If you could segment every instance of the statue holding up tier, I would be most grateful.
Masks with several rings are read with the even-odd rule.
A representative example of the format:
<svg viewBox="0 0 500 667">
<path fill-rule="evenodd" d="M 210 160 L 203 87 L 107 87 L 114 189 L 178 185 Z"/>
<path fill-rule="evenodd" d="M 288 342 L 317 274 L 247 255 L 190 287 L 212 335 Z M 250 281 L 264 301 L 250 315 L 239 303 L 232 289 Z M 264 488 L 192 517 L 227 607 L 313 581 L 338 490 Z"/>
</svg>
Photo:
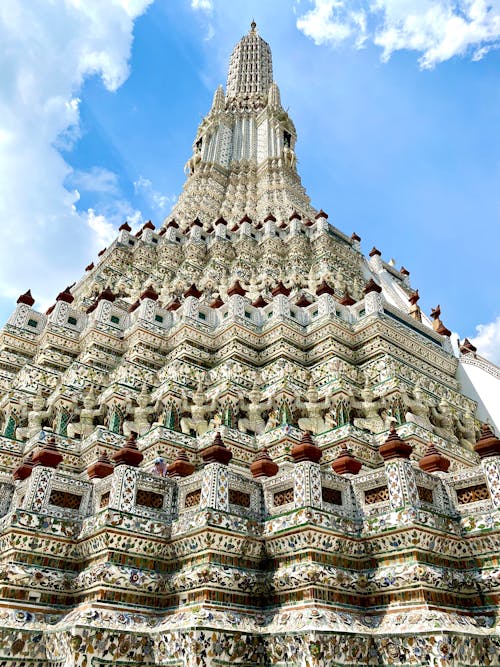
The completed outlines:
<svg viewBox="0 0 500 667">
<path fill-rule="evenodd" d="M 28 413 L 28 423 L 26 427 L 18 428 L 15 436 L 19 439 L 30 438 L 41 431 L 44 420 L 49 419 L 53 408 L 44 409 L 46 404 L 41 385 L 38 385 L 37 391 L 32 403 L 32 409 Z"/>
<path fill-rule="evenodd" d="M 405 415 L 405 422 L 414 423 L 432 432 L 433 431 L 433 427 L 429 417 L 430 412 L 430 408 L 428 396 L 423 391 L 419 380 L 416 381 L 413 391 L 413 397 L 412 399 L 405 389 L 401 390 L 401 394 L 402 400 L 407 409 Z"/>
<path fill-rule="evenodd" d="M 368 380 L 364 387 L 360 392 L 361 401 L 354 398 L 351 401 L 352 408 L 362 413 L 365 416 L 354 418 L 353 422 L 355 427 L 374 433 L 382 432 L 385 428 L 385 424 L 379 413 L 382 406 L 379 398 L 375 396 L 373 391 L 368 385 Z"/>
<path fill-rule="evenodd" d="M 238 430 L 246 432 L 251 432 L 258 435 L 265 431 L 266 423 L 262 415 L 265 411 L 270 409 L 272 405 L 271 399 L 265 400 L 261 399 L 262 393 L 259 388 L 260 384 L 260 378 L 257 374 L 252 388 L 248 393 L 249 403 L 240 402 L 240 409 L 246 410 L 247 416 L 238 420 Z"/>
<path fill-rule="evenodd" d="M 450 404 L 445 399 L 441 399 L 438 404 L 431 405 L 430 410 L 434 431 L 439 436 L 456 444 L 458 440 L 454 433 L 454 422 L 453 415 Z"/>
<path fill-rule="evenodd" d="M 458 439 L 460 444 L 467 449 L 473 451 L 475 443 L 479 436 L 476 432 L 476 426 L 475 421 L 470 411 L 466 411 L 464 415 L 456 415 L 454 421 L 455 431 L 458 435 Z"/>
<path fill-rule="evenodd" d="M 307 400 L 303 403 L 299 403 L 300 407 L 304 407 L 307 413 L 306 417 L 299 418 L 298 423 L 299 428 L 304 431 L 308 431 L 314 434 L 322 433 L 326 428 L 323 414 L 325 411 L 325 400 L 319 398 L 319 394 L 311 378 L 306 395 Z"/>
<path fill-rule="evenodd" d="M 129 436 L 131 432 L 135 432 L 140 435 L 142 435 L 149 431 L 151 427 L 151 415 L 155 410 L 154 406 L 150 406 L 151 397 L 146 383 L 143 383 L 140 394 L 136 398 L 137 406 L 133 410 L 134 421 L 125 421 L 123 425 L 123 432 L 125 436 Z"/>
<path fill-rule="evenodd" d="M 217 403 L 217 397 L 210 401 L 206 401 L 206 393 L 203 388 L 203 382 L 200 380 L 195 391 L 191 395 L 191 403 L 185 402 L 182 408 L 186 408 L 190 411 L 190 416 L 183 416 L 180 421 L 181 432 L 187 434 L 194 432 L 198 435 L 202 435 L 208 430 L 210 425 L 206 417 L 207 413 L 212 413 L 216 407 Z"/>
<path fill-rule="evenodd" d="M 96 408 L 97 402 L 97 397 L 94 385 L 93 384 L 83 399 L 83 407 L 79 412 L 79 422 L 68 424 L 68 436 L 73 438 L 79 435 L 82 439 L 90 435 L 95 430 L 94 422 L 96 417 L 102 414 L 102 408 Z"/>
</svg>

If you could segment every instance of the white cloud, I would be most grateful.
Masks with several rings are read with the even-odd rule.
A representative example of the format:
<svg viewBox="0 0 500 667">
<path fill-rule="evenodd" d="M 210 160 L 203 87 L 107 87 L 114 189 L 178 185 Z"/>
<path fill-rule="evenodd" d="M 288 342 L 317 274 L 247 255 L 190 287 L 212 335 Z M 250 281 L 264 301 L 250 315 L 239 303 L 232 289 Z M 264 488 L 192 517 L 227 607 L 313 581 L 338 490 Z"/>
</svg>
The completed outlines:
<svg viewBox="0 0 500 667">
<path fill-rule="evenodd" d="M 154 189 L 153 185 L 150 179 L 140 176 L 134 183 L 134 188 L 135 192 L 144 196 L 150 205 L 161 213 L 166 213 L 168 208 L 169 208 L 175 203 L 176 197 L 173 195 L 169 196 L 161 193 Z"/>
<path fill-rule="evenodd" d="M 94 232 L 96 236 L 96 241 L 99 246 L 107 247 L 113 241 L 116 236 L 116 231 L 113 225 L 104 215 L 95 213 L 94 209 L 89 209 L 87 213 L 87 224 Z"/>
<path fill-rule="evenodd" d="M 411 50 L 420 53 L 419 63 L 422 68 L 430 68 L 455 56 L 470 54 L 473 60 L 479 60 L 489 51 L 500 47 L 500 0 L 312 0 L 313 7 L 297 19 L 297 27 L 317 44 L 330 43 L 337 45 L 348 40 L 353 40 L 356 47 L 360 49 L 369 38 L 382 49 L 382 59 L 387 61 L 396 50 Z"/>
<path fill-rule="evenodd" d="M 476 327 L 477 335 L 469 340 L 477 347 L 478 354 L 488 359 L 494 363 L 500 366 L 500 316 L 493 321 L 487 324 L 481 324 Z"/>
<path fill-rule="evenodd" d="M 211 11 L 213 8 L 213 4 L 212 0 L 191 0 L 191 6 L 193 9 L 198 10 Z"/>
<path fill-rule="evenodd" d="M 4 241 L 0 247 L 0 298 L 13 298 L 29 286 L 42 302 L 52 298 L 62 286 L 78 277 L 78 272 L 88 261 L 98 243 L 109 234 L 109 229 L 94 212 L 79 213 L 76 208 L 80 193 L 75 187 L 113 190 L 116 184 L 111 173 L 96 169 L 73 175 L 81 184 L 70 189 L 64 185 L 71 182 L 72 171 L 61 155 L 60 149 L 70 150 L 79 134 L 79 92 L 86 77 L 99 75 L 108 90 L 115 91 L 127 77 L 134 21 L 153 0 L 51 0 L 23 0 L 0 2 L 0 70 L 2 74 L 2 94 L 0 98 L 0 217 Z"/>
<path fill-rule="evenodd" d="M 73 172 L 68 179 L 68 184 L 80 190 L 95 193 L 104 193 L 112 195 L 117 195 L 119 191 L 117 175 L 113 172 L 101 167 L 93 167 L 87 171 L 78 170 Z"/>
</svg>

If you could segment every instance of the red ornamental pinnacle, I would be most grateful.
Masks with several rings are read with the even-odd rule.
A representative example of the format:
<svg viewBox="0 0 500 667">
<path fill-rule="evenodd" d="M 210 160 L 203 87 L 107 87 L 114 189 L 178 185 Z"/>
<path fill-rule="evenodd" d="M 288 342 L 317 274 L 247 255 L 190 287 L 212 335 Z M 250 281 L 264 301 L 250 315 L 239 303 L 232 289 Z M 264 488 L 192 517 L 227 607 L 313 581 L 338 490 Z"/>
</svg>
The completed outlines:
<svg viewBox="0 0 500 667">
<path fill-rule="evenodd" d="M 261 308 L 266 306 L 268 303 L 262 296 L 260 293 L 256 300 L 252 302 L 252 305 L 257 308 Z"/>
<path fill-rule="evenodd" d="M 354 242 L 359 242 L 361 241 L 361 237 L 355 232 L 353 232 L 351 236 L 351 240 Z"/>
<path fill-rule="evenodd" d="M 450 460 L 438 451 L 434 444 L 430 443 L 424 455 L 419 462 L 419 467 L 423 470 L 430 473 L 439 471 L 444 472 L 448 471 L 450 464 Z"/>
<path fill-rule="evenodd" d="M 158 300 L 159 295 L 158 294 L 155 290 L 152 285 L 149 285 L 142 293 L 139 298 L 140 298 L 140 300 L 146 299 L 150 299 L 154 301 Z"/>
<path fill-rule="evenodd" d="M 302 293 L 295 303 L 296 306 L 301 307 L 306 307 L 310 305 L 311 305 L 312 301 L 303 293 Z"/>
<path fill-rule="evenodd" d="M 87 474 L 90 479 L 97 479 L 104 478 L 112 474 L 114 470 L 114 467 L 105 450 L 100 454 L 100 455 L 97 461 L 91 464 L 87 468 Z"/>
<path fill-rule="evenodd" d="M 199 299 L 202 295 L 203 293 L 199 290 L 198 289 L 194 283 L 184 292 L 184 297 L 187 297 L 186 298 L 190 296 Z"/>
<path fill-rule="evenodd" d="M 332 295 L 334 294 L 334 290 L 325 279 L 322 279 L 321 283 L 319 285 L 316 290 L 316 295 L 319 296 L 323 294 L 327 294 Z"/>
<path fill-rule="evenodd" d="M 124 465 L 128 465 L 137 468 L 144 458 L 142 453 L 138 449 L 136 440 L 137 436 L 136 432 L 132 431 L 130 434 L 123 447 L 112 455 L 112 458 L 115 462 L 115 466 Z"/>
<path fill-rule="evenodd" d="M 110 302 L 115 302 L 116 297 L 113 293 L 109 287 L 105 287 L 97 297 L 91 306 L 88 308 L 86 312 L 89 313 L 93 312 L 97 307 L 98 303 L 103 300 Z"/>
<path fill-rule="evenodd" d="M 343 296 L 342 297 L 339 301 L 340 304 L 346 306 L 350 306 L 355 304 L 356 303 L 355 298 L 354 300 L 347 289 L 346 289 Z"/>
<path fill-rule="evenodd" d="M 441 313 L 440 304 L 436 308 L 432 309 L 431 313 L 431 317 L 433 320 L 433 328 L 438 334 L 449 337 L 451 336 L 451 331 L 446 328 L 440 318 Z"/>
<path fill-rule="evenodd" d="M 57 468 L 63 459 L 63 458 L 56 445 L 55 436 L 49 436 L 45 444 L 33 455 L 33 462 L 34 466 L 43 466 L 53 468 Z"/>
<path fill-rule="evenodd" d="M 363 291 L 365 295 L 371 292 L 381 293 L 382 291 L 382 287 L 375 282 L 371 277 L 368 282 L 366 284 Z"/>
<path fill-rule="evenodd" d="M 279 469 L 279 467 L 271 458 L 266 448 L 264 446 L 257 454 L 250 466 L 250 470 L 254 478 L 256 479 L 264 477 L 271 477 L 276 475 Z"/>
<path fill-rule="evenodd" d="M 70 287 L 68 286 L 61 292 L 60 292 L 56 298 L 56 301 L 62 301 L 67 303 L 70 304 L 74 301 L 74 298 L 70 291 Z"/>
<path fill-rule="evenodd" d="M 500 455 L 500 440 L 495 435 L 488 424 L 482 424 L 481 429 L 481 435 L 474 448 L 474 449 L 481 459 Z"/>
<path fill-rule="evenodd" d="M 35 300 L 31 295 L 31 291 L 29 288 L 25 293 L 20 295 L 17 300 L 17 304 L 23 304 L 27 305 L 30 307 L 34 306 Z"/>
<path fill-rule="evenodd" d="M 379 250 L 374 246 L 370 252 L 369 253 L 369 257 L 380 256 L 382 255 L 381 251 Z"/>
<path fill-rule="evenodd" d="M 418 289 L 410 295 L 408 299 L 411 305 L 416 305 L 420 298 Z"/>
<path fill-rule="evenodd" d="M 217 432 L 214 438 L 213 444 L 201 451 L 201 456 L 205 464 L 214 463 L 219 463 L 227 466 L 232 458 L 232 454 L 231 450 L 227 448 L 222 439 L 220 432 Z"/>
<path fill-rule="evenodd" d="M 167 466 L 167 473 L 169 477 L 186 477 L 190 475 L 194 472 L 195 468 L 194 464 L 190 462 L 184 449 L 180 449 L 178 453 L 176 459 L 172 463 Z"/>
<path fill-rule="evenodd" d="M 238 279 L 237 279 L 232 286 L 230 286 L 227 290 L 228 297 L 229 296 L 238 295 L 243 296 L 247 293 L 247 289 L 246 291 L 241 285 Z"/>
<path fill-rule="evenodd" d="M 310 432 L 306 431 L 302 435 L 301 442 L 293 445 L 291 452 L 294 462 L 310 461 L 318 464 L 322 456 L 322 450 L 314 444 Z"/>
<path fill-rule="evenodd" d="M 459 350 L 461 354 L 474 354 L 477 352 L 477 348 L 470 342 L 468 338 L 465 338 L 463 342 L 464 343 L 459 344 Z"/>
<path fill-rule="evenodd" d="M 31 475 L 32 470 L 34 466 L 33 456 L 33 452 L 30 452 L 29 456 L 23 460 L 21 464 L 14 470 L 13 474 L 13 478 L 15 481 L 19 480 L 23 480 L 27 478 Z"/>
<path fill-rule="evenodd" d="M 409 459 L 412 451 L 412 446 L 404 442 L 399 436 L 393 424 L 391 424 L 390 433 L 387 439 L 379 448 L 379 452 L 385 461 L 396 459 Z"/>
<path fill-rule="evenodd" d="M 167 305 L 166 309 L 169 311 L 174 311 L 181 307 L 181 302 L 176 298 L 175 298 Z"/>
<path fill-rule="evenodd" d="M 322 218 L 324 219 L 328 219 L 328 214 L 326 213 L 321 209 L 320 210 L 316 215 L 315 218 L 317 220 Z"/>
<path fill-rule="evenodd" d="M 131 227 L 126 220 L 119 228 L 119 231 L 124 231 L 131 232 Z"/>
<path fill-rule="evenodd" d="M 224 305 L 224 303 L 221 298 L 218 294 L 209 304 L 210 308 L 216 309 L 219 308 Z"/>
<path fill-rule="evenodd" d="M 288 297 L 290 294 L 290 289 L 286 288 L 282 281 L 279 281 L 278 285 L 273 289 L 271 293 L 273 297 L 279 295 L 283 295 Z"/>
<path fill-rule="evenodd" d="M 332 463 L 332 469 L 338 474 L 358 474 L 362 466 L 362 465 L 347 448 L 346 443 L 342 443 L 340 452 L 336 458 Z"/>
</svg>

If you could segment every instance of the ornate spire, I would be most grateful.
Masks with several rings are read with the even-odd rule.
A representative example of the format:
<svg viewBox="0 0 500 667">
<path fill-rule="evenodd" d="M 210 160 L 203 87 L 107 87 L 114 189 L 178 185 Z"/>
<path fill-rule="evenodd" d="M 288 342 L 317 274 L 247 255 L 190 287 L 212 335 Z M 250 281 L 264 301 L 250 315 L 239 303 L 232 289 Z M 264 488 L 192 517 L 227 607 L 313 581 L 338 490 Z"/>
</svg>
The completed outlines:
<svg viewBox="0 0 500 667">
<path fill-rule="evenodd" d="M 214 95 L 211 109 L 211 113 L 218 113 L 224 110 L 225 104 L 225 98 L 224 91 L 222 85 L 219 85 Z"/>
<path fill-rule="evenodd" d="M 193 145 L 193 153 L 184 166 L 188 177 L 182 194 L 164 224 L 174 216 L 183 231 L 188 228 L 196 215 L 206 229 L 221 217 L 227 220 L 229 230 L 236 231 L 242 212 L 246 212 L 250 224 L 257 228 L 269 212 L 286 221 L 295 210 L 299 220 L 314 219 L 316 214 L 302 185 L 296 169 L 297 161 L 295 151 L 296 131 L 292 120 L 282 108 L 279 88 L 273 80 L 271 48 L 257 33 L 256 24 L 252 22 L 250 30 L 236 45 L 230 59 L 225 96 L 221 85 L 215 92 L 210 111 L 200 124 Z"/>
<path fill-rule="evenodd" d="M 227 81 L 227 95 L 228 101 L 240 95 L 257 97 L 262 96 L 266 97 L 273 79 L 271 48 L 257 33 L 255 22 L 252 22 L 250 31 L 238 42 L 231 55 Z"/>
</svg>

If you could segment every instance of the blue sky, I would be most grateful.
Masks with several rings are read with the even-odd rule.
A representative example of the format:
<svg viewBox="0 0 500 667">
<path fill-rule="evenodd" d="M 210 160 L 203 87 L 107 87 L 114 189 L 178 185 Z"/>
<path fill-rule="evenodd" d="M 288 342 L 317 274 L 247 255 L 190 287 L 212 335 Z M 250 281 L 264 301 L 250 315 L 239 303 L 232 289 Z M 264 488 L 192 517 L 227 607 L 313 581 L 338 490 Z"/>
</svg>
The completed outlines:
<svg viewBox="0 0 500 667">
<path fill-rule="evenodd" d="M 482 352 L 500 363 L 500 304 L 497 269 L 500 241 L 500 51 L 500 3 L 480 0 L 379 0 L 375 2 L 334 0 L 253 2 L 241 0 L 87 0 L 83 7 L 74 0 L 7 2 L 0 7 L 0 41 L 6 45 L 0 57 L 0 214 L 3 220 L 4 246 L 0 253 L 0 321 L 8 319 L 18 294 L 30 287 L 40 307 L 46 307 L 65 285 L 77 279 L 125 218 L 137 224 L 150 218 L 159 225 L 184 183 L 183 167 L 202 116 L 208 111 L 216 85 L 225 82 L 229 53 L 254 18 L 273 51 L 274 73 L 283 101 L 297 126 L 299 170 L 314 206 L 327 210 L 333 223 L 347 233 L 358 232 L 366 253 L 376 244 L 386 258 L 410 269 L 412 286 L 419 289 L 424 311 L 441 303 L 445 325 L 462 336 L 474 337 Z"/>
</svg>

